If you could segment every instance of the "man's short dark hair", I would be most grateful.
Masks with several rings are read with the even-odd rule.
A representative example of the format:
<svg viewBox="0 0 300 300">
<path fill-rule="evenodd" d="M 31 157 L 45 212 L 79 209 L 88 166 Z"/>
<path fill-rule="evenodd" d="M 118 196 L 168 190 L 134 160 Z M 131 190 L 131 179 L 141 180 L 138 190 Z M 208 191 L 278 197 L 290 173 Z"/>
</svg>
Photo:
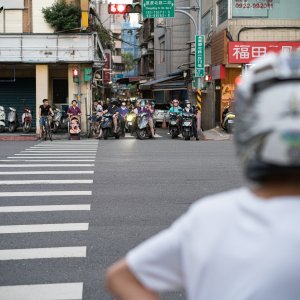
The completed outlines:
<svg viewBox="0 0 300 300">
<path fill-rule="evenodd" d="M 73 99 L 75 100 L 72 100 L 72 104 L 74 101 L 77 105 L 77 100 Z"/>
<path fill-rule="evenodd" d="M 44 100 L 42 100 L 44 104 L 45 102 L 49 100 L 47 99 L 43 99 Z"/>
</svg>

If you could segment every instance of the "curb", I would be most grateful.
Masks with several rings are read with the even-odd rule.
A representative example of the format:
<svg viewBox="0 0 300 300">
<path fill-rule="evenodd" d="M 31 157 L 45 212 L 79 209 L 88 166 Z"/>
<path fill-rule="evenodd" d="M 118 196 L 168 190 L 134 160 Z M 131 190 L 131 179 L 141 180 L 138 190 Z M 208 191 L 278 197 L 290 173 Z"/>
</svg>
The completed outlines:
<svg viewBox="0 0 300 300">
<path fill-rule="evenodd" d="M 35 136 L 30 136 L 14 135 L 6 135 L 8 136 L 2 135 L 4 136 L 0 136 L 0 141 L 36 141 L 39 139 Z"/>
</svg>

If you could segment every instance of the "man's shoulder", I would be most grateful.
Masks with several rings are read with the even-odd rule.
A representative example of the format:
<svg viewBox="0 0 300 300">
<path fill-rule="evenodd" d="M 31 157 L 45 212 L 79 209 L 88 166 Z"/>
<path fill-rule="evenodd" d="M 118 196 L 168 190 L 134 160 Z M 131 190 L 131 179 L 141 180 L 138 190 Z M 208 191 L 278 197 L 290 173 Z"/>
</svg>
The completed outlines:
<svg viewBox="0 0 300 300">
<path fill-rule="evenodd" d="M 237 207 L 237 203 L 243 198 L 247 197 L 247 189 L 243 187 L 244 188 L 240 188 L 220 193 L 205 197 L 200 199 L 191 206 L 190 211 L 191 214 L 196 214 L 196 215 L 200 214 L 207 217 L 212 215 L 216 215 L 228 213 L 236 211 Z"/>
</svg>

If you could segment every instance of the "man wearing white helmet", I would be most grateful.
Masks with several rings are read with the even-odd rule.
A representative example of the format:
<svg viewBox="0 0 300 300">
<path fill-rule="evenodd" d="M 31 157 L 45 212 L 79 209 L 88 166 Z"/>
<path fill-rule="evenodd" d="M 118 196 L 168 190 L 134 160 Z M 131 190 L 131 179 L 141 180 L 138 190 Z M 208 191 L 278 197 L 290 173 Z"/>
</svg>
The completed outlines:
<svg viewBox="0 0 300 300">
<path fill-rule="evenodd" d="M 109 269 L 107 275 L 107 287 L 119 299 L 157 300 L 160 292 L 184 289 L 188 300 L 293 300 L 300 299 L 300 230 L 300 56 L 294 55 L 289 56 L 270 54 L 255 63 L 249 74 L 238 86 L 235 101 L 237 120 L 235 134 L 236 147 L 246 177 L 250 182 L 249 186 L 205 198 L 195 203 L 189 210 L 170 227 L 134 249 L 127 254 L 126 258 L 118 262 Z"/>
</svg>

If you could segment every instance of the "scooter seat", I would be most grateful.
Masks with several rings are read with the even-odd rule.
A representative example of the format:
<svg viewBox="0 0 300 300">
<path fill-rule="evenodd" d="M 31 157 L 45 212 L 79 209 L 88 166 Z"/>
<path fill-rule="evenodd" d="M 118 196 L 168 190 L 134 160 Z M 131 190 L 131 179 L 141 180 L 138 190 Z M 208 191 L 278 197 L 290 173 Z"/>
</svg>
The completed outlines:
<svg viewBox="0 0 300 300">
<path fill-rule="evenodd" d="M 16 112 L 16 109 L 11 107 L 9 107 L 9 110 Z"/>
</svg>

